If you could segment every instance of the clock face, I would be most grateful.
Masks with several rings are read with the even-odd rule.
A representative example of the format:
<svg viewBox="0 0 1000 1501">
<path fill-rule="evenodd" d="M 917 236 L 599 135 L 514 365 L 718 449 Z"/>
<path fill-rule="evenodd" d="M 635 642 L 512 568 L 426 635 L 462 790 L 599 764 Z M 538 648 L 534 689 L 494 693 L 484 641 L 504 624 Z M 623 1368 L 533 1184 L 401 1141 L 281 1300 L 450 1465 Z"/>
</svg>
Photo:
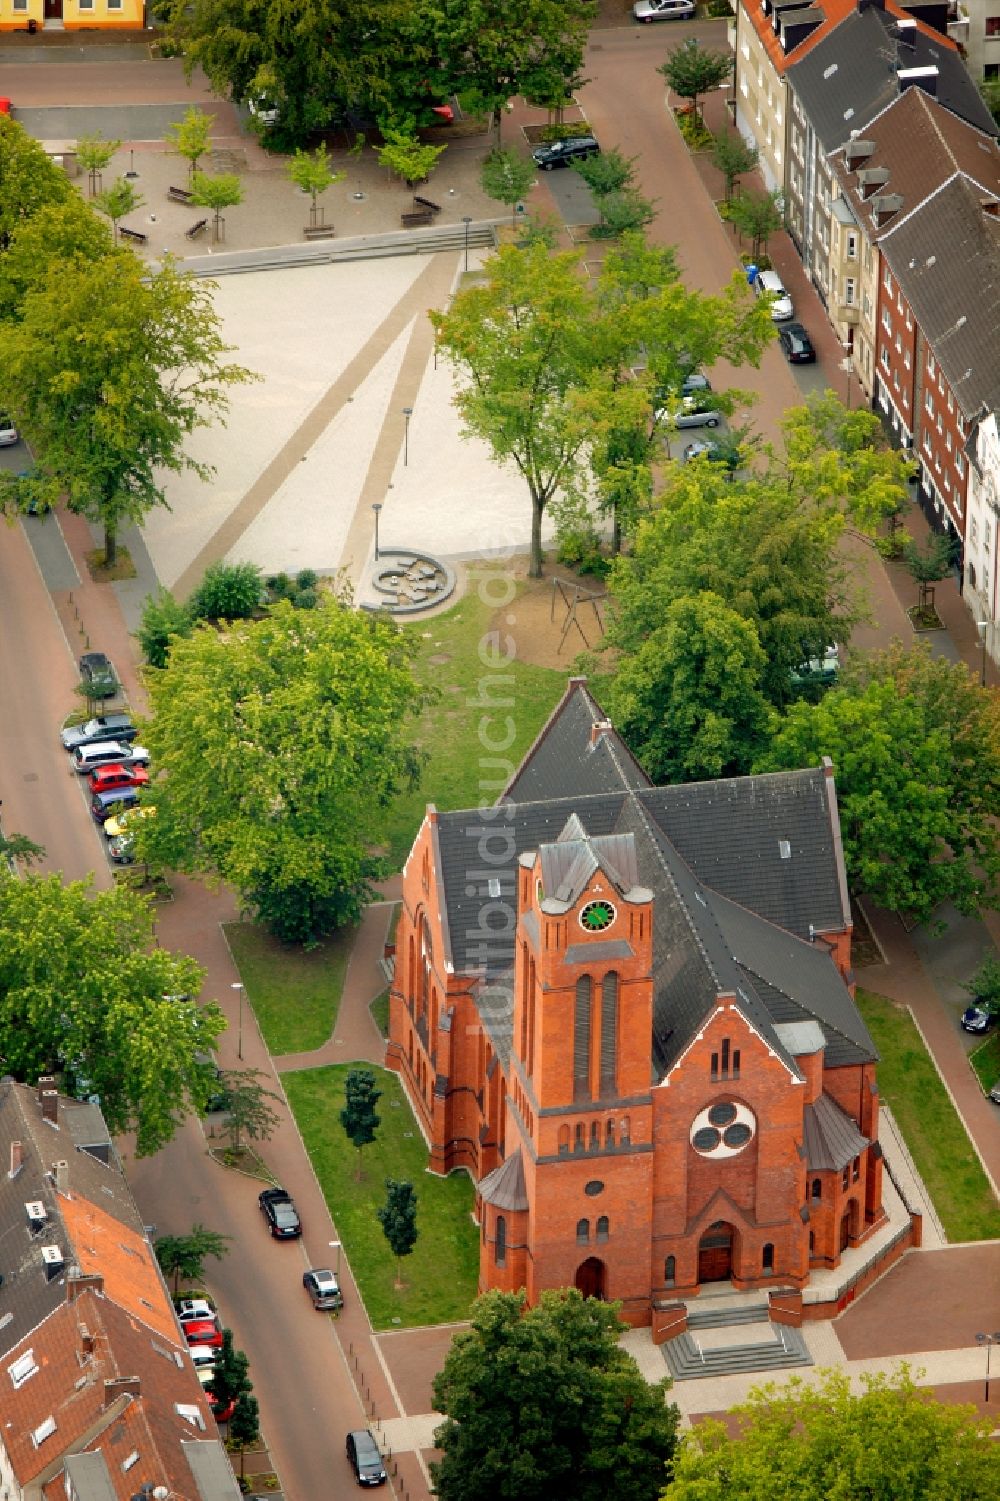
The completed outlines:
<svg viewBox="0 0 1000 1501">
<path fill-rule="evenodd" d="M 588 932 L 600 932 L 605 930 L 613 924 L 616 916 L 616 910 L 611 902 L 604 900 L 595 900 L 586 904 L 582 910 L 579 919 L 581 927 Z"/>
<path fill-rule="evenodd" d="M 692 1124 L 690 1132 L 691 1145 L 699 1155 L 716 1159 L 734 1156 L 744 1149 L 753 1139 L 756 1129 L 755 1115 L 746 1105 L 732 1101 L 718 1101 L 699 1113 Z"/>
</svg>

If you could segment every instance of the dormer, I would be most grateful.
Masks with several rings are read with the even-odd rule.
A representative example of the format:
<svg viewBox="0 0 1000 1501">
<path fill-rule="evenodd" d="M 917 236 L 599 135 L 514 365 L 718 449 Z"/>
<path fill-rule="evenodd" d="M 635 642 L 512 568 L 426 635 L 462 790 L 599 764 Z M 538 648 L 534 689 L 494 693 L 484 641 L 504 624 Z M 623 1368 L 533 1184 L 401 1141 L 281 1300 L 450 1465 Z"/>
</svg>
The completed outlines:
<svg viewBox="0 0 1000 1501">
<path fill-rule="evenodd" d="M 890 176 L 889 169 L 885 167 L 861 168 L 857 173 L 858 182 L 862 199 L 866 200 L 881 188 L 888 184 Z"/>
<path fill-rule="evenodd" d="M 932 98 L 937 96 L 939 70 L 935 65 L 909 68 L 902 68 L 897 71 L 898 86 L 901 94 L 908 88 L 914 86 L 919 87 Z"/>
<path fill-rule="evenodd" d="M 818 6 L 810 6 L 789 12 L 782 16 L 779 29 L 779 38 L 783 51 L 788 55 L 797 47 L 824 22 L 826 18 L 822 9 Z"/>
<path fill-rule="evenodd" d="M 29 1231 L 34 1235 L 45 1226 L 47 1218 L 46 1208 L 42 1201 L 26 1201 L 25 1206 Z"/>
<path fill-rule="evenodd" d="M 894 193 L 883 193 L 875 195 L 871 200 L 872 221 L 876 228 L 883 226 L 892 217 L 902 209 L 904 200 L 902 195 Z"/>
<path fill-rule="evenodd" d="M 854 170 L 858 162 L 866 160 L 872 156 L 876 149 L 876 143 L 859 137 L 855 137 L 848 141 L 844 149 L 845 153 L 845 161 L 849 170 Z"/>
</svg>

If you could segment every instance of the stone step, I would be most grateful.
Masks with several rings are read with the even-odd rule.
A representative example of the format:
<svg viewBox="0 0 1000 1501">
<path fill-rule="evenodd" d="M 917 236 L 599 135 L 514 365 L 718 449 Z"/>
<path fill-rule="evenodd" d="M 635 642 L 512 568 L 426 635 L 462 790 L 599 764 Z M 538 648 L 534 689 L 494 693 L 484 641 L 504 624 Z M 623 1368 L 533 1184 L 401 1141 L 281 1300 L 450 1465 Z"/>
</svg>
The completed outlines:
<svg viewBox="0 0 1000 1501">
<path fill-rule="evenodd" d="M 688 1329 L 705 1328 L 717 1328 L 744 1324 L 769 1322 L 769 1310 L 767 1302 L 757 1302 L 725 1307 L 715 1307 L 686 1304 Z"/>
<path fill-rule="evenodd" d="M 464 250 L 466 239 L 464 225 L 448 225 L 408 231 L 394 231 L 364 236 L 232 251 L 221 247 L 211 255 L 185 258 L 181 268 L 190 274 L 222 275 L 291 266 L 386 257 L 411 254 L 429 254 L 450 250 Z M 481 221 L 469 226 L 468 244 L 470 248 L 492 248 L 496 242 L 494 222 Z"/>
<path fill-rule="evenodd" d="M 660 1347 L 673 1380 L 692 1380 L 734 1374 L 782 1369 L 814 1364 L 800 1330 L 790 1326 L 775 1326 L 776 1338 L 770 1341 L 705 1350 L 701 1349 L 695 1338 L 686 1333 Z"/>
</svg>

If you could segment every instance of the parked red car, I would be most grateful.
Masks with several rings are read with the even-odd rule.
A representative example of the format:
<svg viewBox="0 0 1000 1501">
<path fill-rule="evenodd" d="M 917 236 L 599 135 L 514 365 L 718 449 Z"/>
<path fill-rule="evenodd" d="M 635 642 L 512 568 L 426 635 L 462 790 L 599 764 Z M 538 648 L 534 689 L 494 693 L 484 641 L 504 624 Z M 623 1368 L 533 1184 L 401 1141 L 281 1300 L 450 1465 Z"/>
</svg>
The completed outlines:
<svg viewBox="0 0 1000 1501">
<path fill-rule="evenodd" d="M 112 763 L 95 768 L 89 777 L 89 786 L 94 793 L 116 790 L 120 788 L 135 788 L 149 784 L 149 770 L 142 766 L 127 767 L 121 764 Z"/>
</svg>

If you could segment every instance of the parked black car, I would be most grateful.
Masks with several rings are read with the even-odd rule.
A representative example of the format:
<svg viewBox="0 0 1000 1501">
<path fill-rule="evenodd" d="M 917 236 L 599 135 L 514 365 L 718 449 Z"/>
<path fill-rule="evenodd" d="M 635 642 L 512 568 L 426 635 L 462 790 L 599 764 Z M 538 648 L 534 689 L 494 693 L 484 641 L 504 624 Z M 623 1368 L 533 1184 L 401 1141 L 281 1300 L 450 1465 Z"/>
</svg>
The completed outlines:
<svg viewBox="0 0 1000 1501">
<path fill-rule="evenodd" d="M 78 665 L 81 679 L 87 686 L 91 697 L 96 698 L 113 697 L 119 690 L 119 681 L 112 663 L 104 652 L 85 652 L 79 659 Z"/>
<path fill-rule="evenodd" d="M 358 1430 L 347 1433 L 346 1452 L 359 1484 L 365 1486 L 376 1486 L 385 1483 L 387 1478 L 381 1454 L 370 1430 Z"/>
<path fill-rule="evenodd" d="M 541 170 L 548 170 L 569 165 L 574 161 L 584 160 L 600 154 L 600 146 L 593 136 L 582 136 L 562 140 L 539 146 L 532 153 L 532 159 Z"/>
<path fill-rule="evenodd" d="M 282 1187 L 274 1187 L 261 1192 L 259 1196 L 259 1205 L 270 1230 L 272 1237 L 282 1239 L 298 1238 L 303 1233 L 300 1220 L 291 1198 Z"/>
<path fill-rule="evenodd" d="M 982 1001 L 978 1001 L 964 1011 L 961 1021 L 962 1028 L 971 1033 L 985 1033 L 989 1028 L 993 1019 L 990 1010 Z"/>
<path fill-rule="evenodd" d="M 795 322 L 784 325 L 779 331 L 779 340 L 788 363 L 813 363 L 816 359 L 816 353 L 808 334 L 802 324 Z"/>
</svg>

